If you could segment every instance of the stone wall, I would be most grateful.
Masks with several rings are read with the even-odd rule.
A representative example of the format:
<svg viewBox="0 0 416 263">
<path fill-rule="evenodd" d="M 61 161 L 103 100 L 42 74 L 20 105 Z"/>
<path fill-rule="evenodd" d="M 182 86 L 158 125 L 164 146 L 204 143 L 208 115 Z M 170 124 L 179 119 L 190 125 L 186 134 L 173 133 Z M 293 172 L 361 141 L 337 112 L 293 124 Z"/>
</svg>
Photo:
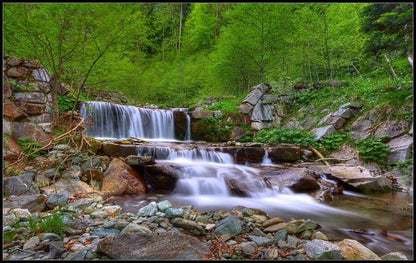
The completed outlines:
<svg viewBox="0 0 416 263">
<path fill-rule="evenodd" d="M 255 130 L 260 130 L 264 128 L 276 127 L 280 125 L 281 120 L 285 115 L 285 109 L 284 104 L 280 103 L 277 97 L 268 93 L 271 89 L 270 85 L 266 83 L 262 83 L 252 88 L 252 90 L 244 99 L 240 105 L 239 108 L 240 113 L 250 118 L 251 128 Z"/>
<path fill-rule="evenodd" d="M 43 141 L 47 139 L 51 130 L 52 117 L 51 110 L 51 97 L 50 89 L 51 75 L 42 64 L 37 61 L 24 60 L 16 57 L 5 55 L 3 59 L 3 128 L 4 134 L 13 137 L 28 137 L 37 142 Z M 65 95 L 69 90 L 61 83 L 58 91 L 58 95 Z"/>
</svg>

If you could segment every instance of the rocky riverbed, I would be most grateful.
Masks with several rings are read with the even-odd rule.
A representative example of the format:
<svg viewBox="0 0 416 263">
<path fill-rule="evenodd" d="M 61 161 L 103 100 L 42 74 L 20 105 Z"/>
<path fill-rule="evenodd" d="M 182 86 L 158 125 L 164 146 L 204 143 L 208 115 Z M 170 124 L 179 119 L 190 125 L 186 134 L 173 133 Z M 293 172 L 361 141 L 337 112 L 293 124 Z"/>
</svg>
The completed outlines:
<svg viewBox="0 0 416 263">
<path fill-rule="evenodd" d="M 157 165 L 152 159 L 116 158 L 80 153 L 67 145 L 54 146 L 48 157 L 38 156 L 32 162 L 22 163 L 19 174 L 4 179 L 3 217 L 3 260 L 24 260 L 69 259 L 74 260 L 107 259 L 265 259 L 273 260 L 284 259 L 298 260 L 321 259 L 405 259 L 409 257 L 399 248 L 389 253 L 374 253 L 361 242 L 348 238 L 333 238 L 333 233 L 328 233 L 318 220 L 305 217 L 287 217 L 286 213 L 278 211 L 272 214 L 252 207 L 237 206 L 228 209 L 200 210 L 189 204 L 174 205 L 165 194 L 148 195 L 153 191 L 147 180 L 140 177 L 132 162 L 144 161 L 149 166 Z M 300 170 L 294 175 L 308 177 L 323 189 L 321 179 L 313 177 L 314 168 L 285 167 L 274 166 L 261 175 L 272 181 L 271 175 L 276 172 L 286 175 L 288 170 Z M 127 198 L 142 197 L 145 202 L 138 202 L 135 208 L 125 209 L 117 200 L 116 196 Z M 283 180 L 290 187 L 296 188 L 297 176 L 289 176 L 294 180 Z M 170 193 L 169 188 L 159 192 Z M 158 170 L 158 174 L 164 174 L 162 170 Z"/>
</svg>

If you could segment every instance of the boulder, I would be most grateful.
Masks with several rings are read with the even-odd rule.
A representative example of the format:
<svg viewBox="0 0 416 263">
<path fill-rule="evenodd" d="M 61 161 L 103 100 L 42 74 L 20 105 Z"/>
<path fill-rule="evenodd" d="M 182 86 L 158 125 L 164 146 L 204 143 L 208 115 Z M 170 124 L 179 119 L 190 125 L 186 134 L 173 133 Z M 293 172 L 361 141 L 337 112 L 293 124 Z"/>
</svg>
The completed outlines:
<svg viewBox="0 0 416 263">
<path fill-rule="evenodd" d="M 272 162 L 291 162 L 298 161 L 301 157 L 301 148 L 297 146 L 276 146 L 278 147 L 273 147 L 268 150 L 268 155 Z"/>
<path fill-rule="evenodd" d="M 53 118 L 51 114 L 46 113 L 38 116 L 29 116 L 28 119 L 31 122 L 36 124 L 45 123 L 51 123 L 53 120 Z"/>
<path fill-rule="evenodd" d="M 248 103 L 241 103 L 239 106 L 239 112 L 243 114 L 248 114 L 252 111 L 253 107 L 254 106 Z"/>
<path fill-rule="evenodd" d="M 42 129 L 42 128 L 35 124 L 30 122 L 13 122 L 12 125 L 12 136 L 15 137 L 28 137 L 33 141 L 45 144 L 45 142 L 49 137 Z"/>
<path fill-rule="evenodd" d="M 311 131 L 315 134 L 315 138 L 319 140 L 320 140 L 326 136 L 333 134 L 336 131 L 333 125 L 327 125 L 327 126 L 316 128 Z"/>
<path fill-rule="evenodd" d="M 403 253 L 399 252 L 391 252 L 382 256 L 381 257 L 382 260 L 408 260 L 408 259 Z"/>
<path fill-rule="evenodd" d="M 352 109 L 348 108 L 339 108 L 335 113 L 334 111 L 333 116 L 337 116 L 341 117 L 345 119 L 348 119 L 354 116 L 355 114 L 355 113 Z"/>
<path fill-rule="evenodd" d="M 69 196 L 65 194 L 60 194 L 54 193 L 50 196 L 49 196 L 46 202 L 46 206 L 51 209 L 52 209 L 58 206 L 62 206 L 61 207 L 65 205 L 69 198 Z"/>
<path fill-rule="evenodd" d="M 158 211 L 157 205 L 156 202 L 151 202 L 151 203 L 144 207 L 140 208 L 137 215 L 140 216 L 154 216 Z"/>
<path fill-rule="evenodd" d="M 337 243 L 338 246 L 345 255 L 345 259 L 350 260 L 380 260 L 380 256 L 379 258 L 374 252 L 367 248 L 357 241 L 355 240 L 349 239 L 345 239 Z"/>
<path fill-rule="evenodd" d="M 4 194 L 9 195 L 19 195 L 27 193 L 39 193 L 39 191 L 38 187 L 34 184 L 33 179 L 33 174 L 29 173 L 25 173 L 23 174 L 18 176 L 14 176 L 8 177 L 3 179 Z"/>
<path fill-rule="evenodd" d="M 26 114 L 31 115 L 40 115 L 44 113 L 46 108 L 47 107 L 43 104 L 27 103 L 23 103 L 21 107 L 24 111 Z"/>
<path fill-rule="evenodd" d="M 179 140 L 183 140 L 185 137 L 187 130 L 187 113 L 183 111 L 173 111 L 174 125 L 174 130 L 175 138 Z"/>
<path fill-rule="evenodd" d="M 127 233 L 152 233 L 152 231 L 145 227 L 137 224 L 135 223 L 129 223 L 126 227 L 121 230 L 120 234 Z"/>
<path fill-rule="evenodd" d="M 413 150 L 413 137 L 406 134 L 406 135 L 396 138 L 387 143 L 390 148 L 390 151 L 387 158 L 387 162 L 388 164 L 392 164 L 400 161 L 404 161 L 410 158 L 412 154 Z"/>
<path fill-rule="evenodd" d="M 51 195 L 54 193 L 61 194 L 65 194 L 69 196 L 69 197 L 73 197 L 80 194 L 82 194 L 91 193 L 95 191 L 87 183 L 83 182 L 78 179 L 61 179 L 56 182 L 56 183 L 46 187 L 41 188 L 41 192 L 42 192 L 47 195 Z"/>
<path fill-rule="evenodd" d="M 47 97 L 42 93 L 38 92 L 15 92 L 14 95 L 16 100 L 18 100 L 22 102 L 33 103 L 37 103 L 42 104 L 46 102 L 47 101 Z"/>
<path fill-rule="evenodd" d="M 343 259 L 343 254 L 339 246 L 328 241 L 321 240 L 317 239 L 314 239 L 314 240 L 306 242 L 303 246 L 308 256 L 309 257 L 313 259 L 324 260 L 339 260 Z"/>
<path fill-rule="evenodd" d="M 104 238 L 99 242 L 97 248 L 97 253 L 104 255 L 111 259 L 150 260 L 200 260 L 204 259 L 204 255 L 210 253 L 209 245 L 195 238 L 190 236 L 171 233 L 164 233 L 156 235 L 152 234 L 136 233 L 128 233 Z"/>
<path fill-rule="evenodd" d="M 247 131 L 247 130 L 243 128 L 236 126 L 232 129 L 231 134 L 230 140 L 237 141 L 244 137 L 245 135 L 246 137 Z"/>
<path fill-rule="evenodd" d="M 228 149 L 227 150 L 230 154 L 234 156 L 235 160 L 235 162 L 239 164 L 252 163 L 261 163 L 264 155 L 264 151 L 263 147 L 240 147 L 242 148 Z"/>
<path fill-rule="evenodd" d="M 126 157 L 130 155 L 137 155 L 138 151 L 138 150 L 137 146 L 133 145 L 123 145 L 112 143 L 103 143 L 103 148 L 102 148 L 105 155 L 109 156 Z"/>
<path fill-rule="evenodd" d="M 133 165 L 140 166 L 156 164 L 153 156 L 144 156 L 130 155 L 125 158 L 125 163 L 132 166 Z"/>
<path fill-rule="evenodd" d="M 7 198 L 7 199 L 3 201 L 3 207 L 6 208 L 17 208 L 28 209 L 31 213 L 36 212 L 40 212 L 44 210 L 45 208 L 46 198 L 44 195 L 32 194 L 27 194 L 29 195 L 11 196 Z"/>
<path fill-rule="evenodd" d="M 17 160 L 22 151 L 22 149 L 21 147 L 16 141 L 13 137 L 3 137 L 3 159 L 6 161 L 10 161 Z"/>
<path fill-rule="evenodd" d="M 367 138 L 371 136 L 372 132 L 371 130 L 372 126 L 372 121 L 364 118 L 365 117 L 361 117 L 352 123 L 351 128 L 352 128 L 351 135 L 352 138 L 358 140 L 362 140 Z"/>
<path fill-rule="evenodd" d="M 277 98 L 277 97 L 272 94 L 264 94 L 262 98 L 263 105 L 264 104 L 272 104 L 276 103 L 278 99 Z"/>
<path fill-rule="evenodd" d="M 214 232 L 214 234 L 219 235 L 224 235 L 231 236 L 238 235 L 240 232 L 241 234 L 243 222 L 237 217 L 233 215 L 227 217 L 216 223 L 216 228 Z"/>
<path fill-rule="evenodd" d="M 316 179 L 312 175 L 311 171 L 305 168 L 294 168 L 290 169 L 286 169 L 275 171 L 267 172 L 263 172 L 262 176 L 267 179 L 267 181 L 271 183 L 271 185 L 277 185 L 280 187 L 287 187 L 291 188 L 294 192 L 308 192 L 320 189 L 320 187 Z"/>
<path fill-rule="evenodd" d="M 332 118 L 331 123 L 334 127 L 334 128 L 338 130 L 338 129 L 342 128 L 346 120 L 345 118 L 338 116 L 336 116 Z"/>
<path fill-rule="evenodd" d="M 50 82 L 51 80 L 51 76 L 48 71 L 44 68 L 41 68 L 33 70 L 32 75 L 33 78 L 38 81 L 45 82 Z"/>
<path fill-rule="evenodd" d="M 9 77 L 20 78 L 26 78 L 30 76 L 31 72 L 31 70 L 25 67 L 19 66 L 15 66 L 10 68 L 6 71 L 6 75 Z"/>
<path fill-rule="evenodd" d="M 15 67 L 20 65 L 24 62 L 21 58 L 13 57 L 15 56 L 10 56 L 6 58 L 6 63 L 8 66 Z"/>
<path fill-rule="evenodd" d="M 123 161 L 118 158 L 114 158 L 111 162 L 108 169 L 104 174 L 104 176 L 101 191 L 112 195 L 135 194 L 144 195 L 146 192 L 146 185 L 144 181 L 139 174 Z"/>
<path fill-rule="evenodd" d="M 248 103 L 252 105 L 253 106 L 255 106 L 260 99 L 263 95 L 263 93 L 261 89 L 254 88 L 243 100 L 242 103 Z"/>
<path fill-rule="evenodd" d="M 148 165 L 144 166 L 145 175 L 144 175 L 146 180 L 150 183 L 150 185 L 156 189 L 158 189 L 173 190 L 176 184 L 176 182 L 180 176 L 178 172 L 173 168 L 167 165 L 161 164 L 155 164 L 151 165 Z"/>
<path fill-rule="evenodd" d="M 3 80 L 2 89 L 3 99 L 6 98 L 8 98 L 12 96 L 12 91 L 9 83 L 8 80 L 7 76 L 6 76 L 3 71 Z"/>
<path fill-rule="evenodd" d="M 407 122 L 405 121 L 388 121 L 384 123 L 375 131 L 374 136 L 377 137 L 385 137 L 390 140 L 404 134 L 408 128 L 409 126 Z"/>
<path fill-rule="evenodd" d="M 204 233 L 204 228 L 196 222 L 178 217 L 176 217 L 172 219 L 171 222 L 174 226 L 182 228 L 188 230 L 192 233 L 198 235 L 200 235 Z"/>
<path fill-rule="evenodd" d="M 11 101 L 7 100 L 6 99 L 3 103 L 3 115 L 13 121 L 23 117 L 25 116 L 24 112 Z"/>
</svg>

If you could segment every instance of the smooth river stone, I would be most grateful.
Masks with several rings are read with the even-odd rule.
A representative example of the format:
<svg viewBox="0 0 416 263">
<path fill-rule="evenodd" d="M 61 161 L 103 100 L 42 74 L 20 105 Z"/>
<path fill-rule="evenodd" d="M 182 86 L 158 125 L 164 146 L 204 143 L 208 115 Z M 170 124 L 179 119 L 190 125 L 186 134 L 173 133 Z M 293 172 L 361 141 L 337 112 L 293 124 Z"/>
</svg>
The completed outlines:
<svg viewBox="0 0 416 263">
<path fill-rule="evenodd" d="M 265 232 L 275 232 L 279 230 L 284 229 L 287 225 L 289 223 L 286 223 L 282 222 L 284 223 L 280 223 L 278 224 L 272 225 L 263 230 Z"/>
</svg>

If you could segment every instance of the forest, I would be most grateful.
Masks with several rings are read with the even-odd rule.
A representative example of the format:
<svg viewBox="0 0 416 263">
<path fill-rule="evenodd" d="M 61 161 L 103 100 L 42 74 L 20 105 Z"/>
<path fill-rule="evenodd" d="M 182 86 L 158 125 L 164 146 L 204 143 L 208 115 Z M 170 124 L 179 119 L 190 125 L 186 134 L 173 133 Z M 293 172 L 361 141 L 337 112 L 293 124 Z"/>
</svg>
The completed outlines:
<svg viewBox="0 0 416 263">
<path fill-rule="evenodd" d="M 4 4 L 4 54 L 39 60 L 59 80 L 72 85 L 73 89 L 100 89 L 121 90 L 136 104 L 154 103 L 163 106 L 191 106 L 203 97 L 241 97 L 253 86 L 266 81 L 276 86 L 302 81 L 337 80 L 390 78 L 392 68 L 397 81 L 410 81 L 412 72 L 413 36 L 413 5 L 409 3 L 376 4 L 370 3 L 273 3 L 262 4 L 244 3 L 232 4 L 210 3 L 175 3 L 107 4 L 103 3 L 67 4 Z"/>
</svg>

